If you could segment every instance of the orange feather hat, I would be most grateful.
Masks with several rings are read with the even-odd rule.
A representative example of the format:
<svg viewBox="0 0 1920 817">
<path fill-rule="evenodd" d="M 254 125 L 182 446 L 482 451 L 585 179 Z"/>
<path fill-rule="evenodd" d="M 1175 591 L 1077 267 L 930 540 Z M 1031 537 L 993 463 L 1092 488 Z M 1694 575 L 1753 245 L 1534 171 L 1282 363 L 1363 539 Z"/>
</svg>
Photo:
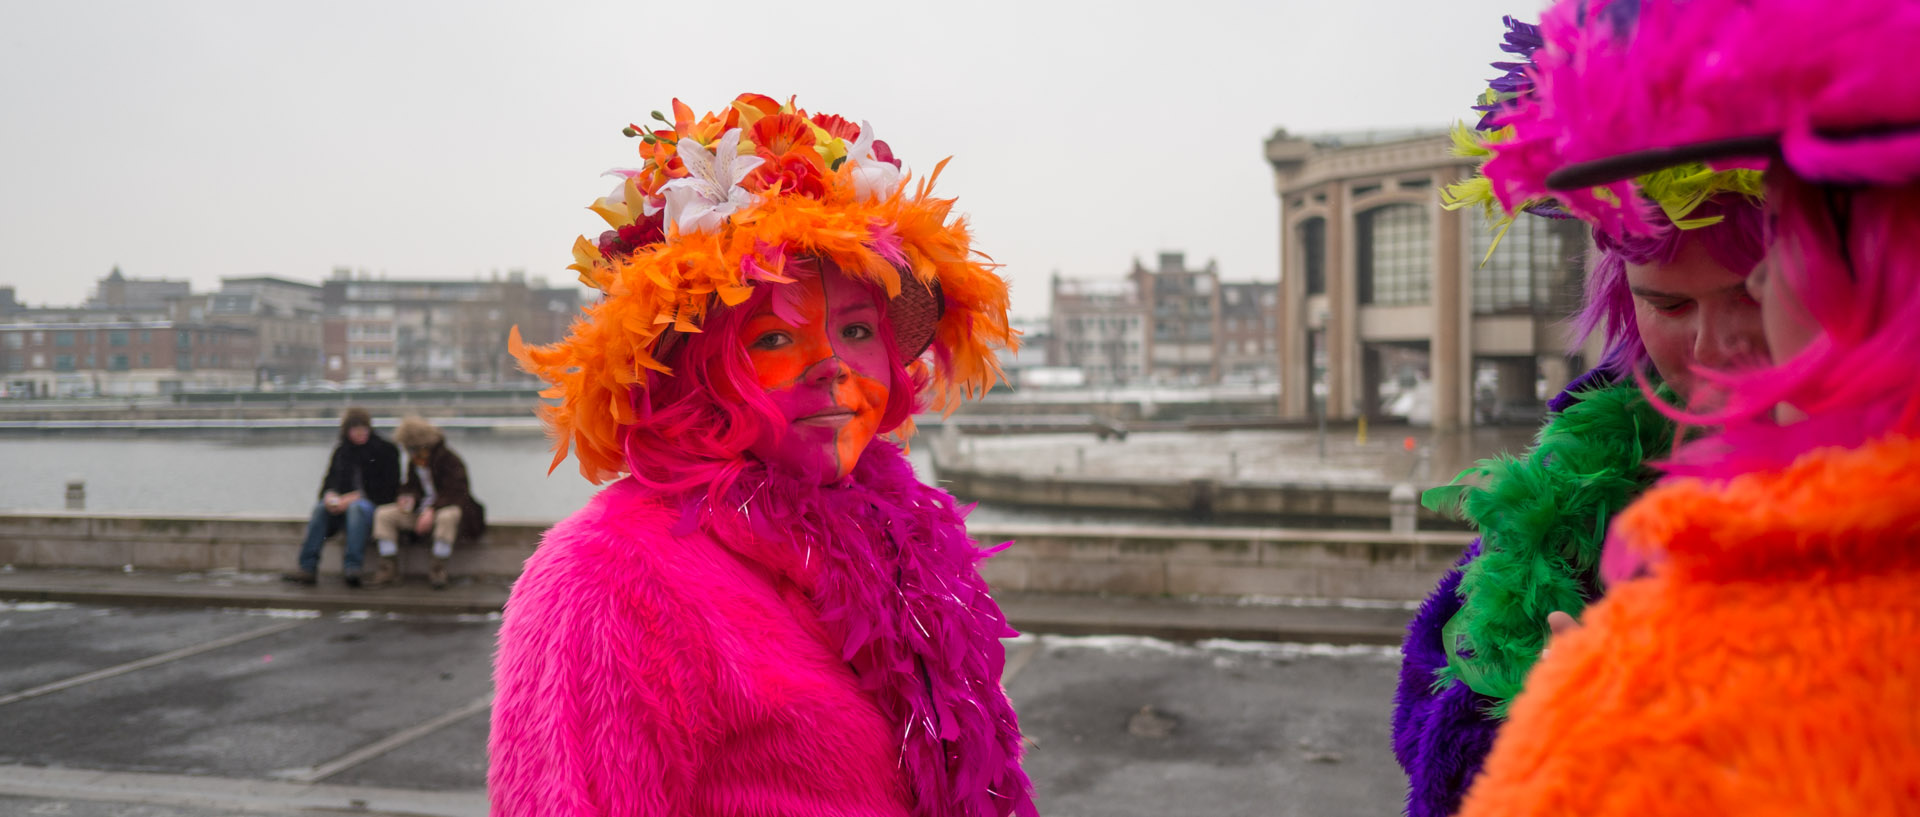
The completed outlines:
<svg viewBox="0 0 1920 817">
<path fill-rule="evenodd" d="M 986 257 L 972 250 L 965 217 L 951 215 L 953 200 L 932 197 L 931 188 L 945 162 L 916 184 L 902 171 L 885 143 L 874 139 L 871 125 L 804 111 L 758 94 L 742 94 L 726 110 L 697 119 L 676 99 L 672 121 L 656 111 L 659 130 L 628 126 L 626 134 L 640 138 L 641 169 L 612 171 L 624 179 L 616 190 L 591 206 L 611 227 L 596 240 L 576 239 L 572 269 L 604 296 L 575 321 L 567 338 L 549 346 L 527 346 L 514 329 L 509 348 L 525 370 L 553 385 L 541 395 L 559 401 L 540 410 L 555 440 L 555 468 L 573 451 L 584 477 L 598 484 L 627 472 L 619 431 L 637 420 L 630 395 L 646 384 L 649 370 L 670 376 L 661 343 L 679 333 L 697 332 L 711 309 L 743 303 L 757 286 L 791 283 L 784 266 L 793 258 L 828 260 L 849 276 L 882 286 L 892 300 L 889 311 L 904 359 L 914 359 L 931 347 L 931 408 L 950 412 L 960 400 L 982 394 L 1003 376 L 996 353 L 1019 345 L 1007 322 L 1008 286 Z"/>
</svg>

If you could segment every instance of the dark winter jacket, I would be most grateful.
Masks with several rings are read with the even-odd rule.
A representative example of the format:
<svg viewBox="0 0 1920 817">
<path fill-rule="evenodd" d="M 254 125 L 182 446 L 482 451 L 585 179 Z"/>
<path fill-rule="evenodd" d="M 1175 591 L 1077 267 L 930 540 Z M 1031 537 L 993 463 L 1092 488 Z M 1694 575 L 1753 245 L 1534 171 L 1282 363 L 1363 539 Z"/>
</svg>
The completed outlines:
<svg viewBox="0 0 1920 817">
<path fill-rule="evenodd" d="M 399 454 L 396 445 L 374 434 L 370 434 L 366 444 L 354 445 L 343 439 L 333 452 L 329 468 L 320 488 L 319 495 L 323 496 L 330 491 L 339 494 L 348 494 L 356 489 L 354 476 L 356 469 L 361 475 L 363 496 L 375 506 L 394 503 L 399 491 Z"/>
<path fill-rule="evenodd" d="M 460 507 L 461 518 L 456 545 L 471 545 L 485 530 L 484 506 L 471 496 L 467 471 L 461 458 L 440 441 L 428 448 L 427 465 L 435 491 L 433 508 Z M 400 494 L 411 496 L 418 502 L 426 495 L 425 487 L 410 462 L 404 484 L 400 488 Z"/>
</svg>

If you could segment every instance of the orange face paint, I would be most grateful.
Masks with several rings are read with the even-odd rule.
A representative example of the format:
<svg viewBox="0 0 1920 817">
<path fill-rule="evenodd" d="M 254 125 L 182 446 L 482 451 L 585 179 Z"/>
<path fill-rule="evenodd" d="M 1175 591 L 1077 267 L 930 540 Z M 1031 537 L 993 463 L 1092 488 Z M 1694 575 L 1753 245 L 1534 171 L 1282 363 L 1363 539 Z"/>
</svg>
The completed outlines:
<svg viewBox="0 0 1920 817">
<path fill-rule="evenodd" d="M 829 481 L 848 474 L 877 432 L 888 402 L 891 360 L 879 330 L 884 314 L 872 291 L 832 269 L 788 285 L 741 323 L 739 337 L 753 365 L 755 380 L 786 421 L 784 427 L 769 429 L 751 450 L 769 464 Z"/>
</svg>

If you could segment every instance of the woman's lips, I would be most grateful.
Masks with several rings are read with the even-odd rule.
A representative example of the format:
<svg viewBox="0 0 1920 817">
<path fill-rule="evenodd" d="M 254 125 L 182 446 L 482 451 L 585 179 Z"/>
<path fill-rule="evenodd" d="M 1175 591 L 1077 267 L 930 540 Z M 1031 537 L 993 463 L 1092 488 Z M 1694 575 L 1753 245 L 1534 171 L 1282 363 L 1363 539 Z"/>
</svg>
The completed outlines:
<svg viewBox="0 0 1920 817">
<path fill-rule="evenodd" d="M 835 427 L 843 425 L 852 420 L 856 415 L 852 410 L 844 408 L 834 408 L 803 417 L 793 421 L 798 425 L 809 425 Z"/>
</svg>

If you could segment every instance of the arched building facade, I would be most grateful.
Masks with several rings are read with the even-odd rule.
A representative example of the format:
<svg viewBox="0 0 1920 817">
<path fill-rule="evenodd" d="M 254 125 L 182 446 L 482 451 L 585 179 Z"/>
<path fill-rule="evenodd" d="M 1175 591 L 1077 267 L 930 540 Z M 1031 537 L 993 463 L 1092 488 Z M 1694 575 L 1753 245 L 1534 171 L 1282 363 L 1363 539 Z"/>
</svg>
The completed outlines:
<svg viewBox="0 0 1920 817">
<path fill-rule="evenodd" d="M 1577 306 L 1588 243 L 1581 223 L 1522 217 L 1491 252 L 1493 228 L 1479 212 L 1444 210 L 1438 190 L 1473 174 L 1474 160 L 1453 155 L 1451 138 L 1443 132 L 1308 138 L 1290 136 L 1282 129 L 1265 143 L 1280 203 L 1281 271 L 1277 298 L 1282 416 L 1309 419 L 1324 409 L 1332 420 L 1402 413 L 1446 431 L 1537 411 L 1541 395 L 1561 388 L 1581 360 L 1565 352 L 1565 320 Z"/>
</svg>

